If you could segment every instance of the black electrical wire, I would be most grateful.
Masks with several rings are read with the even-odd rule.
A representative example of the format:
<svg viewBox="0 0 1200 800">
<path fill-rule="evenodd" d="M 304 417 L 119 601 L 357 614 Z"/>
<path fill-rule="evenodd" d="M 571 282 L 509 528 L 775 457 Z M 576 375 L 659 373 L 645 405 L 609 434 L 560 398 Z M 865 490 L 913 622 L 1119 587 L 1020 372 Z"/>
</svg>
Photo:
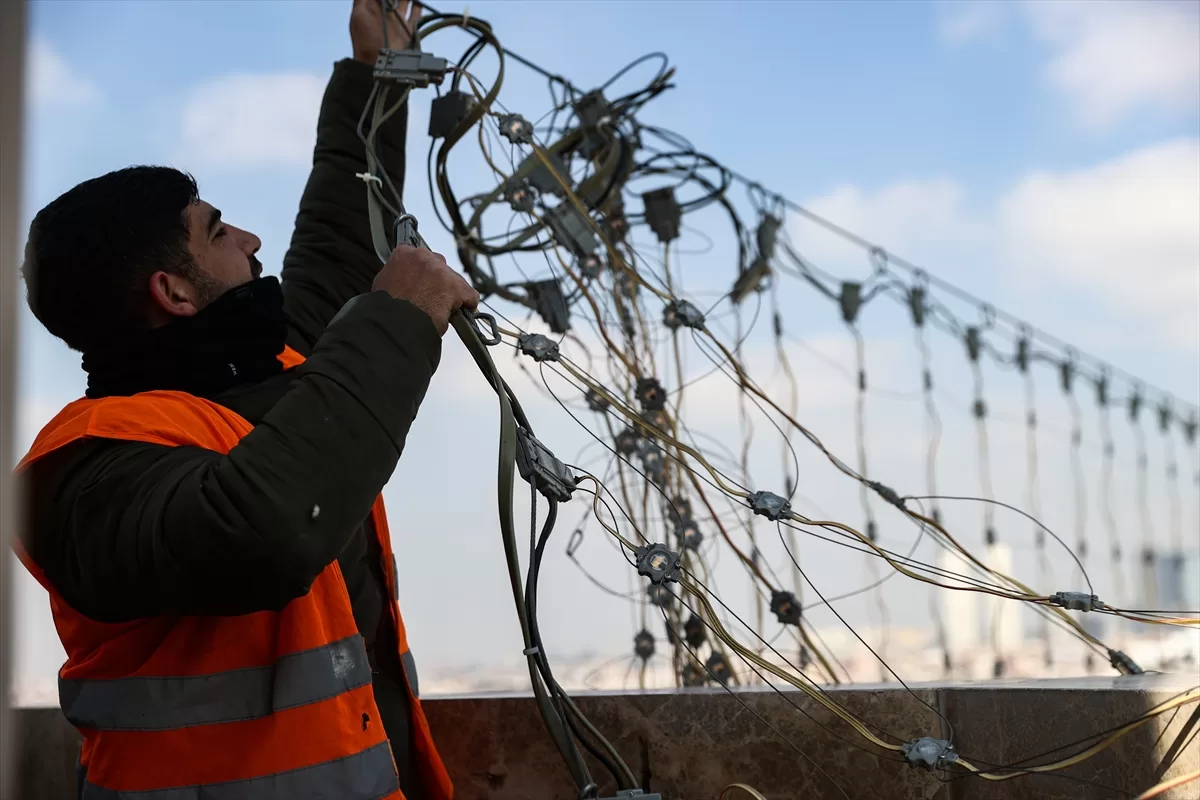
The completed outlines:
<svg viewBox="0 0 1200 800">
<path fill-rule="evenodd" d="M 677 175 L 682 174 L 685 180 L 693 180 L 702 179 L 698 171 L 700 168 L 704 168 L 710 166 L 719 170 L 721 177 L 721 192 L 715 197 L 723 197 L 724 191 L 729 184 L 730 178 L 724 169 L 713 160 L 705 156 L 701 156 L 689 148 L 689 152 L 664 153 L 660 153 L 655 156 L 662 162 L 670 162 L 670 166 L 665 168 L 660 168 L 651 158 L 651 162 L 644 162 L 638 166 L 647 168 L 646 174 L 655 174 L 652 170 L 657 170 L 661 174 L 673 174 Z M 889 294 L 889 296 L 895 296 L 895 282 L 885 280 L 878 277 L 882 274 L 882 270 L 877 275 L 872 278 L 875 282 L 867 293 L 867 295 L 872 297 L 876 294 L 881 293 Z M 953 329 L 957 326 L 962 327 L 950 316 L 948 311 L 939 310 L 945 308 L 935 304 L 931 304 L 931 318 L 939 321 L 939 324 L 949 329 Z M 639 91 L 627 96 L 631 104 L 644 102 L 643 96 L 650 95 L 661 89 L 652 86 L 647 89 Z M 682 458 L 676 457 L 674 453 L 668 447 L 668 453 L 674 460 L 678 462 L 691 473 L 691 469 Z M 1000 358 L 998 352 L 986 345 L 981 349 L 994 359 Z M 776 425 L 772 416 L 768 413 L 768 418 L 784 438 L 790 442 L 790 438 L 786 435 L 777 423 Z M 646 477 L 642 472 L 635 467 L 624 458 L 618 458 L 618 462 L 623 462 L 644 478 Z M 556 82 L 555 77 L 547 73 L 543 73 L 547 75 L 553 93 Z M 542 382 L 554 397 L 553 391 L 549 387 L 543 371 L 542 378 Z M 663 491 L 656 486 L 653 487 L 659 491 L 668 505 L 672 502 L 668 499 Z M 573 93 L 578 93 L 574 88 L 569 86 L 569 84 L 563 83 L 564 89 Z M 716 361 L 707 350 L 704 350 L 705 354 L 720 368 L 720 362 Z M 777 206 L 784 202 L 782 198 L 775 196 L 772 199 Z M 570 411 L 565 404 L 555 396 L 555 398 L 570 415 Z M 444 159 L 441 159 L 442 163 L 438 168 L 444 170 Z M 570 724 L 570 714 L 565 714 L 568 724 Z M 929 496 L 936 496 L 936 491 L 930 491 Z M 739 342 L 745 338 L 740 333 L 738 337 Z M 656 82 L 665 74 L 661 71 L 658 79 L 656 77 Z M 862 475 L 858 475 L 860 482 L 865 480 Z M 482 45 L 475 50 L 476 53 L 482 50 Z M 639 310 L 639 319 L 644 318 L 644 316 Z M 505 392 L 511 394 L 507 387 L 503 387 Z M 845 470 L 850 475 L 854 475 L 853 471 Z M 648 490 L 652 487 L 643 485 L 643 488 Z M 721 369 L 727 376 L 733 378 L 723 369 Z M 609 188 L 615 185 L 615 181 L 610 183 Z M 742 479 L 748 482 L 747 478 L 743 474 Z M 766 413 L 760 404 L 759 409 Z M 743 240 L 739 235 L 739 243 Z M 761 293 L 759 297 L 761 309 Z M 704 478 L 705 481 L 710 483 L 712 482 Z M 749 336 L 749 329 L 745 335 Z M 734 215 L 735 223 L 736 225 L 736 215 Z M 860 471 L 865 472 L 865 467 Z M 766 197 L 765 191 L 762 196 Z M 796 455 L 793 448 L 793 455 Z M 654 482 L 649 482 L 652 486 Z M 637 173 L 636 168 L 633 172 Z M 635 259 L 630 258 L 631 262 Z M 651 343 L 647 342 L 648 347 Z M 609 415 L 613 414 L 610 410 Z M 602 444 L 608 445 L 603 441 Z M 814 437 L 809 435 L 810 439 Z M 670 619 L 667 624 L 670 625 Z M 707 200 L 711 201 L 712 197 Z M 753 328 L 753 324 L 749 327 Z M 576 416 L 571 414 L 573 418 Z M 596 438 L 599 442 L 599 437 Z M 838 462 L 835 459 L 835 464 Z M 579 421 L 576 417 L 577 423 Z M 702 474 L 700 477 L 703 478 Z"/>
<path fill-rule="evenodd" d="M 788 551 L 789 555 L 809 586 L 825 605 L 838 619 L 872 655 L 900 684 L 911 696 L 939 717 L 949 731 L 948 740 L 953 744 L 954 734 L 953 726 L 947 717 L 927 702 L 920 698 L 875 650 L 868 645 L 846 621 L 836 609 L 824 596 Z M 777 523 L 777 533 L 786 551 L 786 544 L 784 540 L 781 523 Z"/>
</svg>

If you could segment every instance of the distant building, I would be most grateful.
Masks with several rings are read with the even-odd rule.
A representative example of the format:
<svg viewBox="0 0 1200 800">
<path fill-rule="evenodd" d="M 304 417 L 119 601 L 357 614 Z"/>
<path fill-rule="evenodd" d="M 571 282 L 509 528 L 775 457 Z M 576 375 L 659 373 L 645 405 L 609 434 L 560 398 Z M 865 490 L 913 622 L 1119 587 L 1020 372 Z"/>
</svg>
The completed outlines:
<svg viewBox="0 0 1200 800">
<path fill-rule="evenodd" d="M 1146 610 L 1195 610 L 1200 608 L 1200 551 L 1194 550 L 1159 551 L 1151 563 L 1143 558 L 1139 591 L 1138 608 Z"/>
</svg>

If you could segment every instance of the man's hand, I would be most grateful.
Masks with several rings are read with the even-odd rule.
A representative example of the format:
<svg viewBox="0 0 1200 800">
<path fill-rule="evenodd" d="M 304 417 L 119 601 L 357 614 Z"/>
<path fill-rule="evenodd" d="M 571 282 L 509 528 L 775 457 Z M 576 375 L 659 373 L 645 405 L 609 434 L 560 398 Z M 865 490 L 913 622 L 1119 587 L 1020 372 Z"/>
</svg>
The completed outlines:
<svg viewBox="0 0 1200 800">
<path fill-rule="evenodd" d="M 353 0 L 353 7 L 350 19 L 350 32 L 354 60 L 374 65 L 380 52 L 384 46 L 384 7 L 386 7 L 387 45 L 392 50 L 408 49 L 412 45 L 413 33 L 422 13 L 421 5 L 413 0 Z"/>
<path fill-rule="evenodd" d="M 461 308 L 475 310 L 480 302 L 480 296 L 463 277 L 448 266 L 444 257 L 426 249 L 400 245 L 393 252 L 375 279 L 371 290 L 388 292 L 392 297 L 409 301 L 427 314 L 432 320 L 441 336 L 448 330 L 450 313 Z"/>
</svg>

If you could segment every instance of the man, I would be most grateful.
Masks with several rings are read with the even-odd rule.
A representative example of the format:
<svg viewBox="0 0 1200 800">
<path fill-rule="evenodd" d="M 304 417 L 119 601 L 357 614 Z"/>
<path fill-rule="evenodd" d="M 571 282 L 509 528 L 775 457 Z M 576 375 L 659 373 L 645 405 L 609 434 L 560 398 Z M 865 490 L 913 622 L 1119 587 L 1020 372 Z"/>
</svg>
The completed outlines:
<svg viewBox="0 0 1200 800">
<path fill-rule="evenodd" d="M 79 792 L 81 800 L 449 800 L 453 792 L 428 731 L 395 594 L 396 571 L 379 493 L 392 473 L 437 364 L 451 312 L 478 304 L 476 292 L 435 253 L 399 246 L 382 269 L 372 247 L 363 181 L 367 161 L 355 127 L 372 88 L 372 66 L 384 41 L 380 0 L 354 0 L 350 25 L 354 58 L 337 62 L 322 102 L 313 164 L 279 280 L 261 277 L 257 237 L 226 222 L 198 193 L 191 177 L 167 167 L 131 167 L 82 183 L 39 211 L 30 228 L 24 267 L 30 307 L 48 330 L 82 353 L 88 393 L 48 424 L 18 468 L 27 476 L 30 497 L 18 555 L 46 589 L 68 660 L 59 674 L 63 712 L 83 733 Z M 382 159 L 396 185 L 402 185 L 407 118 L 402 111 L 379 134 Z M 407 47 L 420 7 L 405 2 L 387 21 L 390 47 Z"/>
</svg>

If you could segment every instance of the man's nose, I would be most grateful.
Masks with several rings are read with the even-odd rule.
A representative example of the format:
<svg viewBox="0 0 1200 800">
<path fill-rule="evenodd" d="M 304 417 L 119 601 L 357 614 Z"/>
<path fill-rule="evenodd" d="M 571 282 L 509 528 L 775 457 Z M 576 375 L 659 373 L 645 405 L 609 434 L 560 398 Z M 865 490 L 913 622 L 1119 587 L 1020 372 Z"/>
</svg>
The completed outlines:
<svg viewBox="0 0 1200 800">
<path fill-rule="evenodd" d="M 244 252 L 248 255 L 256 254 L 261 247 L 261 241 L 259 237 L 247 231 L 242 231 L 242 237 L 241 246 Z"/>
</svg>

